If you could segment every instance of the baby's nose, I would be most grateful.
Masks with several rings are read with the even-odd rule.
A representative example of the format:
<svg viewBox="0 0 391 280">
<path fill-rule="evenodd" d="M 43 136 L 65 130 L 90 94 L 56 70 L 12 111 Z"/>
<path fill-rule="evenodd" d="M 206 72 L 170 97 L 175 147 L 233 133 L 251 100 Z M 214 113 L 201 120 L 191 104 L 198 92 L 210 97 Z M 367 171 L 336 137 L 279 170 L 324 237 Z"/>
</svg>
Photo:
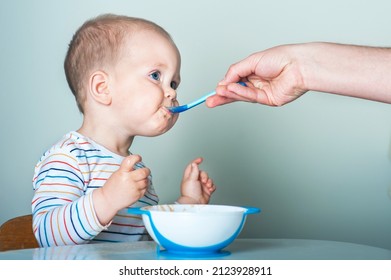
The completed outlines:
<svg viewBox="0 0 391 280">
<path fill-rule="evenodd" d="M 169 88 L 165 90 L 165 97 L 171 99 L 171 100 L 176 99 L 176 90 L 173 89 L 173 88 Z"/>
</svg>

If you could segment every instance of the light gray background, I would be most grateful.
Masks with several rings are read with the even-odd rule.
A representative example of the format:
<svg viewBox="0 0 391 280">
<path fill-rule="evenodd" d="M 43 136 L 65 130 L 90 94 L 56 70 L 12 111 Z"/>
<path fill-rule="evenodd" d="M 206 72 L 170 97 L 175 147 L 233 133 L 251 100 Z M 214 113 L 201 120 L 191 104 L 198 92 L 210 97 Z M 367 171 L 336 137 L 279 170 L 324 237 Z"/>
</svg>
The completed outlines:
<svg viewBox="0 0 391 280">
<path fill-rule="evenodd" d="M 334 240 L 361 243 L 391 249 L 391 168 L 390 163 L 391 105 L 311 91 L 297 101 L 280 108 L 273 108 L 247 103 L 237 103 L 214 109 L 202 106 L 181 115 L 176 126 L 165 135 L 154 138 L 136 138 L 131 150 L 141 155 L 154 174 L 154 182 L 162 203 L 170 203 L 176 199 L 183 170 L 187 163 L 197 156 L 206 158 L 202 166 L 214 179 L 219 188 L 212 199 L 213 204 L 245 205 L 263 208 L 262 214 L 249 216 L 241 237 L 302 238 Z M 178 91 L 180 102 L 188 102 L 214 89 L 217 83 L 224 75 L 229 65 L 256 51 L 280 44 L 315 41 L 327 41 L 378 46 L 391 46 L 391 1 L 330 0 L 326 1 L 297 0 L 293 1 L 209 0 L 187 1 L 124 1 L 43 1 L 1 0 L 0 5 L 1 46 L 0 51 L 0 129 L 1 135 L 0 224 L 13 216 L 31 213 L 32 184 L 33 167 L 42 153 L 65 133 L 80 126 L 81 118 L 66 82 L 62 66 L 67 46 L 75 30 L 86 20 L 99 14 L 109 12 L 147 18 L 163 26 L 172 35 L 182 54 L 182 83 Z"/>
</svg>

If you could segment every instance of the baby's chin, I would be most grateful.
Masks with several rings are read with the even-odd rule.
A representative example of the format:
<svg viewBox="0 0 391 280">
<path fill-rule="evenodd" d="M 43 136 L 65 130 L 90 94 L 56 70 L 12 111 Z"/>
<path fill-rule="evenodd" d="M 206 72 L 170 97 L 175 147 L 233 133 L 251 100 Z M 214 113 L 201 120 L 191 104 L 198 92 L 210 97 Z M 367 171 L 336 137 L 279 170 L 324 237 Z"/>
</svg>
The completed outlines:
<svg viewBox="0 0 391 280">
<path fill-rule="evenodd" d="M 138 136 L 149 137 L 154 137 L 159 136 L 169 131 L 173 126 L 169 126 L 171 127 L 161 128 L 153 129 L 151 130 L 147 133 L 145 133 Z"/>
<path fill-rule="evenodd" d="M 176 118 L 174 119 L 170 119 L 169 123 L 168 121 L 167 124 L 167 125 L 163 127 L 161 127 L 156 130 L 157 134 L 156 136 L 159 135 L 163 134 L 167 132 L 171 129 L 172 129 L 175 124 L 177 119 Z"/>
<path fill-rule="evenodd" d="M 160 115 L 157 119 L 155 123 L 150 126 L 147 133 L 141 136 L 143 136 L 152 137 L 161 135 L 169 131 L 175 124 L 177 120 L 177 116 L 163 117 L 165 116 Z"/>
</svg>

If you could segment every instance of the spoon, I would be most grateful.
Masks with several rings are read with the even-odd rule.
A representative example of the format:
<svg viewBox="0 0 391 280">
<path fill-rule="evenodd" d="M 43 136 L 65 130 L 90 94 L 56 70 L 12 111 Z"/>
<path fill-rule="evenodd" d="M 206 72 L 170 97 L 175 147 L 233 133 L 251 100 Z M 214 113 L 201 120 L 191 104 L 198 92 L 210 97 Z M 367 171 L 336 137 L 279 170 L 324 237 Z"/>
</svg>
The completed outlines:
<svg viewBox="0 0 391 280">
<path fill-rule="evenodd" d="M 214 91 L 213 91 L 196 100 L 190 103 L 184 105 L 173 107 L 167 107 L 168 110 L 173 113 L 180 113 L 192 108 L 206 101 L 207 98 L 217 93 Z M 243 86 L 248 86 L 243 82 L 239 82 L 237 83 Z"/>
</svg>

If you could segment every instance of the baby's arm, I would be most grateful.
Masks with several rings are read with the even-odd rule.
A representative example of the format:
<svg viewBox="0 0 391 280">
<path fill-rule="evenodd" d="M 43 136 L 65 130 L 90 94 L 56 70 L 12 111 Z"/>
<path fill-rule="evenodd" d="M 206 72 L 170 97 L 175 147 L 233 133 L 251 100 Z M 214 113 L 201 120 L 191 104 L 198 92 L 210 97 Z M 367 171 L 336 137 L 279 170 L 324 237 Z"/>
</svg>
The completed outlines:
<svg viewBox="0 0 391 280">
<path fill-rule="evenodd" d="M 216 189 L 213 181 L 206 172 L 199 169 L 199 164 L 201 164 L 203 160 L 202 158 L 196 158 L 186 167 L 182 181 L 181 186 L 181 197 L 178 198 L 177 202 L 183 204 L 205 204 L 209 203 L 210 198 L 213 193 Z"/>
<path fill-rule="evenodd" d="M 77 159 L 63 151 L 51 153 L 36 169 L 36 176 L 33 181 L 35 192 L 32 204 L 33 218 L 33 230 L 38 241 L 42 247 L 50 246 L 71 245 L 86 243 L 100 233 L 116 214 L 116 209 L 125 203 L 121 195 L 125 195 L 124 185 L 134 178 L 137 182 L 129 186 L 129 192 L 134 195 L 130 197 L 128 206 L 139 199 L 138 195 L 142 196 L 145 190 L 141 187 L 143 179 L 140 178 L 140 173 L 149 176 L 149 170 L 145 168 L 132 171 L 132 162 L 137 161 L 141 158 L 136 156 L 126 158 L 120 168 L 109 178 L 104 186 L 91 192 L 85 192 L 88 181 L 81 170 Z M 102 206 L 102 201 L 109 204 Z M 109 211 L 102 215 L 102 211 Z M 94 196 L 96 191 L 98 195 Z"/>
<path fill-rule="evenodd" d="M 84 176 L 80 168 L 79 163 L 75 157 L 63 150 L 54 150 L 42 161 L 36 167 L 35 175 L 33 182 L 35 192 L 32 203 L 33 223 L 33 231 L 41 247 L 79 244 L 87 242 L 102 231 L 103 227 L 98 221 L 93 208 L 92 192 L 86 193 L 86 187 L 85 183 L 87 180 Z"/>
</svg>

